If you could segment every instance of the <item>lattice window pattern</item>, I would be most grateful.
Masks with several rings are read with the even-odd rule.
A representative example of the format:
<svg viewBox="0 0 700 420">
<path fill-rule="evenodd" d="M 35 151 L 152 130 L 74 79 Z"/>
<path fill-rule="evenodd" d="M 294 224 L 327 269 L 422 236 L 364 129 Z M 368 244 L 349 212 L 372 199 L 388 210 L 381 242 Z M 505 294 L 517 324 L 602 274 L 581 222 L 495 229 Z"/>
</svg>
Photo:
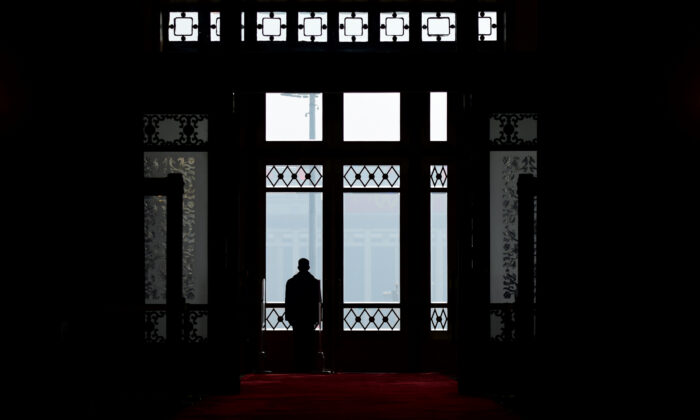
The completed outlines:
<svg viewBox="0 0 700 420">
<path fill-rule="evenodd" d="M 346 307 L 344 310 L 344 331 L 400 331 L 400 308 L 396 307 Z"/>
<path fill-rule="evenodd" d="M 169 12 L 168 35 L 168 40 L 177 42 L 180 41 L 198 41 L 199 16 L 198 12 Z"/>
<path fill-rule="evenodd" d="M 422 41 L 427 42 L 454 42 L 456 39 L 456 13 L 431 12 L 429 13 L 424 12 L 422 15 Z"/>
<path fill-rule="evenodd" d="M 498 13 L 494 11 L 480 11 L 478 14 L 478 41 L 497 41 L 498 39 L 497 31 L 498 25 Z"/>
<path fill-rule="evenodd" d="M 368 42 L 368 26 L 369 20 L 367 12 L 339 12 L 339 42 Z"/>
<path fill-rule="evenodd" d="M 431 188 L 447 188 L 447 165 L 431 165 L 430 168 Z"/>
<path fill-rule="evenodd" d="M 409 41 L 409 12 L 384 12 L 380 14 L 380 42 L 405 42 Z"/>
<path fill-rule="evenodd" d="M 301 42 L 327 42 L 327 33 L 328 25 L 326 12 L 299 12 L 298 15 L 298 40 Z"/>
<path fill-rule="evenodd" d="M 266 311 L 265 322 L 263 328 L 268 331 L 282 331 L 291 330 L 291 325 L 286 321 L 285 316 L 285 312 L 284 308 L 276 308 L 266 307 Z"/>
<path fill-rule="evenodd" d="M 448 308 L 444 307 L 431 307 L 431 331 L 448 331 Z"/>
<path fill-rule="evenodd" d="M 220 12 L 210 12 L 210 40 L 214 42 L 220 41 L 220 25 L 221 23 Z"/>
<path fill-rule="evenodd" d="M 538 114 L 534 113 L 497 113 L 490 116 L 490 141 L 493 145 L 500 146 L 537 146 L 537 130 Z"/>
<path fill-rule="evenodd" d="M 257 12 L 257 41 L 286 41 L 287 37 L 287 17 L 286 12 Z"/>
<path fill-rule="evenodd" d="M 400 187 L 400 165 L 343 165 L 344 188 L 374 188 L 381 187 L 396 188 Z"/>
<path fill-rule="evenodd" d="M 274 188 L 294 188 L 298 187 L 307 188 L 319 188 L 323 186 L 323 165 L 266 165 L 266 186 Z"/>
</svg>

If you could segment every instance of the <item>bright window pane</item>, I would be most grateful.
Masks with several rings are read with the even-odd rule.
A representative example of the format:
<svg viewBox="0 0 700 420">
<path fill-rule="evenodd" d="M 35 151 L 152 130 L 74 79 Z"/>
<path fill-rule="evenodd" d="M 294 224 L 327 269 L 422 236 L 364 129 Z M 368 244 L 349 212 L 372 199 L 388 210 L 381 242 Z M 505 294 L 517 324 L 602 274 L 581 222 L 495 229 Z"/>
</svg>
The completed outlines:
<svg viewBox="0 0 700 420">
<path fill-rule="evenodd" d="M 400 141 L 400 93 L 344 93 L 344 100 L 343 114 L 344 122 L 344 141 Z"/>
<path fill-rule="evenodd" d="M 430 92 L 430 141 L 447 141 L 447 92 Z"/>
<path fill-rule="evenodd" d="M 433 192 L 430 197 L 431 205 L 431 303 L 447 303 L 447 193 L 441 192 Z"/>
<path fill-rule="evenodd" d="M 400 277 L 399 273 L 400 249 L 399 245 L 400 199 L 399 193 L 344 193 L 343 205 L 344 243 L 344 278 L 344 303 L 363 303 L 400 302 Z"/>
<path fill-rule="evenodd" d="M 322 234 L 322 212 L 323 204 L 321 192 L 267 192 L 266 198 L 266 302 L 284 302 L 286 281 L 298 272 L 297 267 L 299 258 L 307 258 L 310 262 L 310 271 L 316 278 L 321 279 L 323 271 Z"/>
<path fill-rule="evenodd" d="M 322 141 L 322 113 L 323 109 L 321 93 L 266 93 L 266 141 Z"/>
</svg>

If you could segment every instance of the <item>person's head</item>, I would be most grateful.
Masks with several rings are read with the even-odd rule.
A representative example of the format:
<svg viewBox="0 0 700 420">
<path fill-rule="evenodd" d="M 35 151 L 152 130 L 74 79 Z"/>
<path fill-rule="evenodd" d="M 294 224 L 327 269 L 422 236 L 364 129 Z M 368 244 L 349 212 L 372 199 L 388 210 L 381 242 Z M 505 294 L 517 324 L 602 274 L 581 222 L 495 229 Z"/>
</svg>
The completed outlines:
<svg viewBox="0 0 700 420">
<path fill-rule="evenodd" d="M 298 262 L 298 267 L 299 271 L 303 271 L 304 272 L 309 271 L 310 265 L 309 260 L 305 258 L 300 258 Z"/>
</svg>

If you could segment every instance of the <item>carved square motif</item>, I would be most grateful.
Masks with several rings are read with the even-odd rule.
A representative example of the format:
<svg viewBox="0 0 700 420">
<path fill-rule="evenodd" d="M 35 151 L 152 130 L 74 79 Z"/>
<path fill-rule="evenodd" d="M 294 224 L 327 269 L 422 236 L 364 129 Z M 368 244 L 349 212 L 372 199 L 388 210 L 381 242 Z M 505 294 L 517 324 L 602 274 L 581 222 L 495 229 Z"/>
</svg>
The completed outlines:
<svg viewBox="0 0 700 420">
<path fill-rule="evenodd" d="M 220 25 L 221 21 L 220 16 L 220 12 L 210 12 L 210 40 L 214 42 L 220 41 Z"/>
<path fill-rule="evenodd" d="M 172 42 L 197 41 L 198 39 L 198 29 L 199 27 L 198 12 L 169 12 L 168 33 L 168 40 Z"/>
<path fill-rule="evenodd" d="M 421 14 L 422 26 L 422 41 L 427 42 L 454 42 L 456 39 L 456 14 L 451 12 L 426 12 Z"/>
<path fill-rule="evenodd" d="M 387 12 L 385 13 L 380 13 L 380 42 L 405 42 L 409 41 L 409 12 Z"/>
<path fill-rule="evenodd" d="M 494 11 L 482 11 L 478 13 L 478 37 L 479 41 L 497 41 L 498 39 L 497 31 L 498 23 L 497 21 L 498 13 Z"/>
<path fill-rule="evenodd" d="M 327 12 L 298 12 L 298 38 L 299 42 L 327 42 Z"/>
<path fill-rule="evenodd" d="M 368 12 L 339 12 L 339 42 L 368 42 Z"/>
<path fill-rule="evenodd" d="M 256 24 L 257 28 L 257 41 L 286 41 L 286 37 L 287 21 L 286 12 L 258 12 Z"/>
</svg>

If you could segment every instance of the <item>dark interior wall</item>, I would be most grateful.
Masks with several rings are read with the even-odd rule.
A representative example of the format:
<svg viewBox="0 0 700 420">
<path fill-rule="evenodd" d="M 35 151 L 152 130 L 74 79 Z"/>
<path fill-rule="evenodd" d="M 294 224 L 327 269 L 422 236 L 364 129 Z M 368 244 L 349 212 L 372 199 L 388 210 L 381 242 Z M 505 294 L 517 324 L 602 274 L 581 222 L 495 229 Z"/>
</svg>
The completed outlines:
<svg viewBox="0 0 700 420">
<path fill-rule="evenodd" d="M 541 100 L 559 142 L 542 151 L 550 163 L 550 215 L 549 279 L 557 279 L 569 272 L 555 294 L 561 298 L 551 310 L 559 314 L 549 326 L 558 332 L 543 350 L 543 357 L 551 356 L 553 383 L 569 383 L 584 388 L 576 379 L 612 376 L 618 381 L 597 381 L 605 392 L 636 378 L 658 391 L 671 371 L 686 371 L 682 356 L 691 354 L 692 346 L 687 342 L 695 285 L 691 277 L 673 268 L 678 261 L 693 261 L 694 255 L 673 232 L 694 235 L 692 223 L 673 223 L 688 207 L 695 176 L 693 163 L 675 164 L 689 145 L 697 143 L 698 97 L 698 27 L 686 5 L 665 4 L 677 23 L 672 31 L 658 31 L 658 14 L 642 7 L 607 12 L 620 18 L 615 26 L 591 32 L 590 22 L 600 22 L 597 8 L 539 2 L 543 9 L 538 42 L 543 52 Z M 24 321 L 15 324 L 17 341 L 9 345 L 18 357 L 18 379 L 24 390 L 32 390 L 33 378 L 44 377 L 59 390 L 70 382 L 67 377 L 112 369 L 119 354 L 86 344 L 112 339 L 99 334 L 126 325 L 108 318 L 125 295 L 130 296 L 137 288 L 124 280 L 140 266 L 141 252 L 120 246 L 132 237 L 140 238 L 140 199 L 130 202 L 130 192 L 137 188 L 141 169 L 139 136 L 124 123 L 140 111 L 133 101 L 148 84 L 146 60 L 139 54 L 144 41 L 140 30 L 108 31 L 126 21 L 145 29 L 139 7 L 119 6 L 128 13 L 113 13 L 109 6 L 42 5 L 37 12 L 28 2 L 11 3 L 2 39 L 2 139 L 6 149 L 6 174 L 22 174 L 7 181 L 10 211 L 16 221 L 9 226 L 11 249 L 7 272 L 21 273 L 22 280 L 9 284 L 10 295 L 34 297 L 12 299 L 11 307 Z M 79 343 L 64 360 L 58 345 L 71 335 Z M 651 368 L 639 371 L 627 358 L 630 351 L 643 356 Z M 37 19 L 29 31 L 20 16 Z M 581 403 L 579 397 L 567 394 L 560 401 Z M 639 230 L 639 219 L 652 228 Z M 663 358 L 665 368 L 652 367 Z M 583 268 L 571 274 L 570 264 Z M 95 383 L 104 387 L 106 374 Z M 643 181 L 629 182 L 632 173 Z M 574 364 L 569 355 L 583 356 Z M 623 374 L 610 368 L 622 365 Z M 670 290 L 687 290 L 679 296 Z M 643 270 L 647 263 L 657 270 Z M 558 227 L 571 226 L 565 233 Z"/>
</svg>

